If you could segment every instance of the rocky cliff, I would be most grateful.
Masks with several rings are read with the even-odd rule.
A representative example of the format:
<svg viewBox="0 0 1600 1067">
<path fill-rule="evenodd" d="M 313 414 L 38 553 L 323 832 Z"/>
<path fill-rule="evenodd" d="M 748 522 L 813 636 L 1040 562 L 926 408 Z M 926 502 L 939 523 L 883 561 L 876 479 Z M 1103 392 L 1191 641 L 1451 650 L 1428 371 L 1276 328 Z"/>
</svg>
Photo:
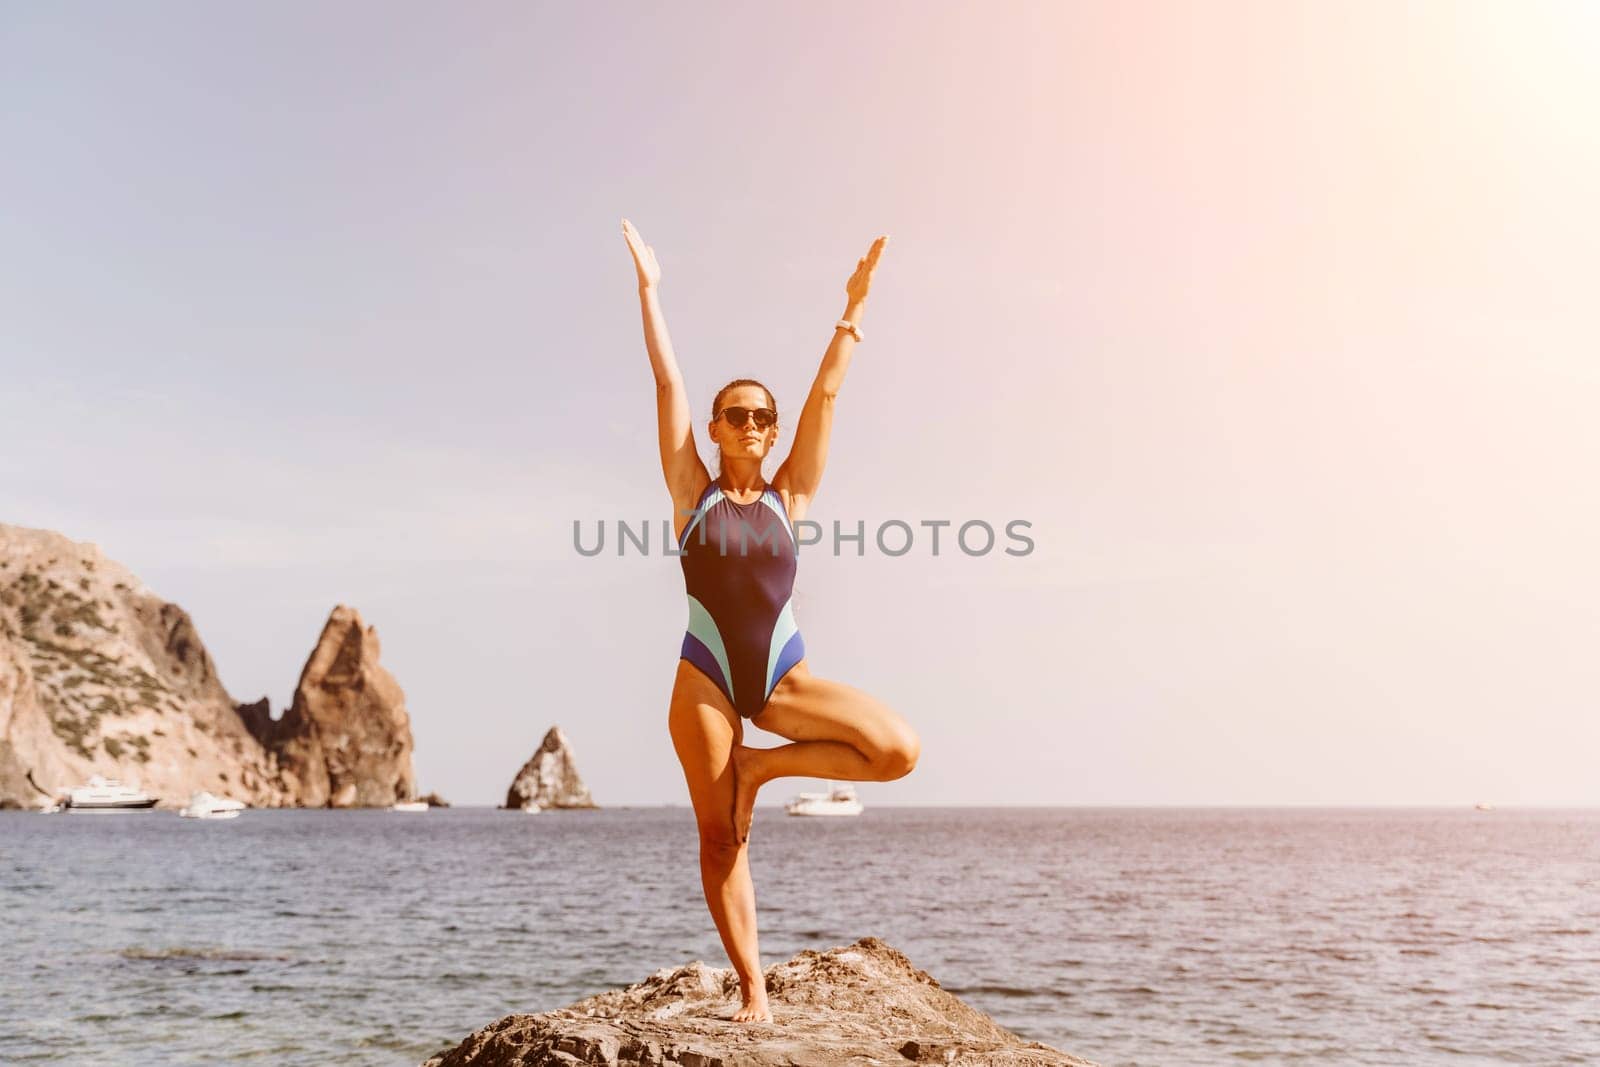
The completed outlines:
<svg viewBox="0 0 1600 1067">
<path fill-rule="evenodd" d="M 243 726 L 187 613 L 154 595 L 136 576 L 92 545 L 76 543 L 55 532 L 0 524 L 0 804 L 26 806 L 85 782 L 92 773 L 134 781 L 166 803 L 183 803 L 194 789 L 203 789 L 258 805 L 292 804 L 293 798 L 280 783 L 273 759 Z"/>
<path fill-rule="evenodd" d="M 1037 1042 L 1028 1042 L 944 990 L 937 981 L 879 938 L 869 937 L 823 952 L 807 950 L 764 971 L 773 1023 L 733 1023 L 730 1018 L 739 1005 L 738 979 L 732 968 L 714 969 L 699 961 L 659 971 L 641 983 L 591 996 L 556 1011 L 505 1016 L 428 1060 L 422 1067 L 539 1067 L 582 1064 L 597 1067 L 864 1067 L 869 1064 L 947 1064 L 959 1067 L 1096 1067 L 1091 1063 Z"/>
<path fill-rule="evenodd" d="M 93 773 L 135 782 L 166 806 L 181 806 L 197 788 L 259 806 L 392 802 L 392 794 L 412 788 L 411 738 L 398 687 L 376 664 L 377 643 L 350 609 L 336 609 L 302 677 L 291 714 L 274 724 L 260 701 L 259 719 L 247 721 L 225 689 L 188 613 L 157 596 L 138 578 L 91 543 L 77 543 L 55 532 L 0 524 L 0 807 L 32 806 L 86 782 Z"/>
<path fill-rule="evenodd" d="M 552 726 L 533 755 L 518 772 L 508 790 L 505 808 L 519 808 L 535 805 L 541 808 L 593 808 L 597 807 L 578 774 L 570 747 L 559 726 Z"/>
</svg>

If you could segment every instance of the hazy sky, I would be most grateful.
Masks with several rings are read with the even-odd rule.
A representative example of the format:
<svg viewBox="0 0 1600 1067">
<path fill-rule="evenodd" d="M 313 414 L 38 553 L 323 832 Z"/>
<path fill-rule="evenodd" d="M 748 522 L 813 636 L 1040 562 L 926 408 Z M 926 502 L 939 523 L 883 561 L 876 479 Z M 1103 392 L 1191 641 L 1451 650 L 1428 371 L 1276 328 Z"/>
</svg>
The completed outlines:
<svg viewBox="0 0 1600 1067">
<path fill-rule="evenodd" d="M 495 803 L 548 727 L 560 723 L 600 804 L 688 801 L 665 722 L 687 611 L 678 561 L 658 552 L 671 505 L 658 468 L 654 399 L 623 215 L 659 253 L 664 307 L 709 465 L 705 423 L 715 388 L 736 375 L 761 377 L 795 415 L 844 304 L 843 282 L 878 233 L 890 234 L 841 399 L 816 521 L 1028 520 L 1031 555 L 931 553 L 923 538 L 902 558 L 802 552 L 795 607 L 813 671 L 879 695 L 921 731 L 924 756 L 909 778 L 859 787 L 866 803 L 1600 803 L 1594 765 L 1600 738 L 1600 316 L 1600 5 L 1503 3 L 907 4 L 10 4 L 0 5 L 0 519 L 95 542 L 191 613 L 234 698 L 285 704 L 329 610 L 347 602 L 376 627 L 413 719 L 420 784 L 460 803 Z M 655 519 L 654 554 L 578 556 L 571 525 Z M 790 778 L 767 787 L 766 804 L 817 783 Z"/>
</svg>

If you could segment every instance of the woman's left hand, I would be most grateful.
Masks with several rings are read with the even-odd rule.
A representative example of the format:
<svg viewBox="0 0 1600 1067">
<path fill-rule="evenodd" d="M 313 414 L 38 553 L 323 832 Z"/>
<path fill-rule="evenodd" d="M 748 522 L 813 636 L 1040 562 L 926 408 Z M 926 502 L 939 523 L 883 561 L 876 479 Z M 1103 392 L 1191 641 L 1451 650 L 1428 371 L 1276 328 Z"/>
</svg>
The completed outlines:
<svg viewBox="0 0 1600 1067">
<path fill-rule="evenodd" d="M 858 304 L 864 302 L 868 294 L 873 272 L 877 265 L 881 252 L 887 242 L 887 235 L 881 235 L 874 242 L 866 256 L 859 260 L 856 268 L 846 285 L 847 293 L 850 304 Z"/>
</svg>

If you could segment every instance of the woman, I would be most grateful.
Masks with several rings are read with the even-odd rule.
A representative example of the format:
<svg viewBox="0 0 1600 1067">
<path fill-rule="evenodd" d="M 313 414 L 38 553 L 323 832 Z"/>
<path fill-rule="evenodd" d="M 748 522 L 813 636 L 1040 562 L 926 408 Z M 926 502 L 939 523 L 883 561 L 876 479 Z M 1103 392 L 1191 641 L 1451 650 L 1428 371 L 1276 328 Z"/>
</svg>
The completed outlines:
<svg viewBox="0 0 1600 1067">
<path fill-rule="evenodd" d="M 772 1022 L 759 958 L 754 892 L 746 853 L 756 793 L 763 783 L 786 776 L 866 781 L 896 780 L 913 770 L 919 754 L 919 737 L 900 716 L 864 691 L 811 674 L 790 604 L 797 546 L 793 526 L 808 510 L 824 468 L 835 400 L 856 342 L 862 310 L 886 236 L 879 236 L 846 284 L 848 302 L 799 417 L 791 451 L 770 482 L 763 481 L 761 465 L 779 437 L 776 401 L 762 384 L 740 378 L 717 391 L 707 432 L 720 457 L 717 477 L 706 471 L 693 440 L 688 396 L 670 343 L 659 301 L 660 268 L 653 251 L 625 218 L 622 227 L 637 270 L 647 348 L 656 384 L 661 463 L 672 502 L 691 612 L 669 704 L 669 732 L 684 770 L 699 830 L 701 872 L 706 901 L 741 985 L 742 1003 L 732 1020 Z M 765 749 L 743 746 L 743 719 L 792 743 Z"/>
</svg>

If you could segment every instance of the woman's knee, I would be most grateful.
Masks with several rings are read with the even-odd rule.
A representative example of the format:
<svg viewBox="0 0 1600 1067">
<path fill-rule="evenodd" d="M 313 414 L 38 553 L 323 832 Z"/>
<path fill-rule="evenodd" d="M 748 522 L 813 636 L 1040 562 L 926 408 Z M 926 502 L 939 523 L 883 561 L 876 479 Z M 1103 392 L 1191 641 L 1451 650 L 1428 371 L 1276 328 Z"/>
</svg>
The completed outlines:
<svg viewBox="0 0 1600 1067">
<path fill-rule="evenodd" d="M 719 866 L 730 866 L 737 861 L 739 853 L 747 845 L 739 842 L 731 817 L 725 820 L 697 820 L 700 842 L 700 852 L 703 861 Z"/>
<path fill-rule="evenodd" d="M 884 776 L 884 780 L 893 780 L 909 774 L 915 767 L 920 756 L 920 740 L 915 732 L 903 726 L 892 732 L 878 750 L 875 764 Z"/>
</svg>

